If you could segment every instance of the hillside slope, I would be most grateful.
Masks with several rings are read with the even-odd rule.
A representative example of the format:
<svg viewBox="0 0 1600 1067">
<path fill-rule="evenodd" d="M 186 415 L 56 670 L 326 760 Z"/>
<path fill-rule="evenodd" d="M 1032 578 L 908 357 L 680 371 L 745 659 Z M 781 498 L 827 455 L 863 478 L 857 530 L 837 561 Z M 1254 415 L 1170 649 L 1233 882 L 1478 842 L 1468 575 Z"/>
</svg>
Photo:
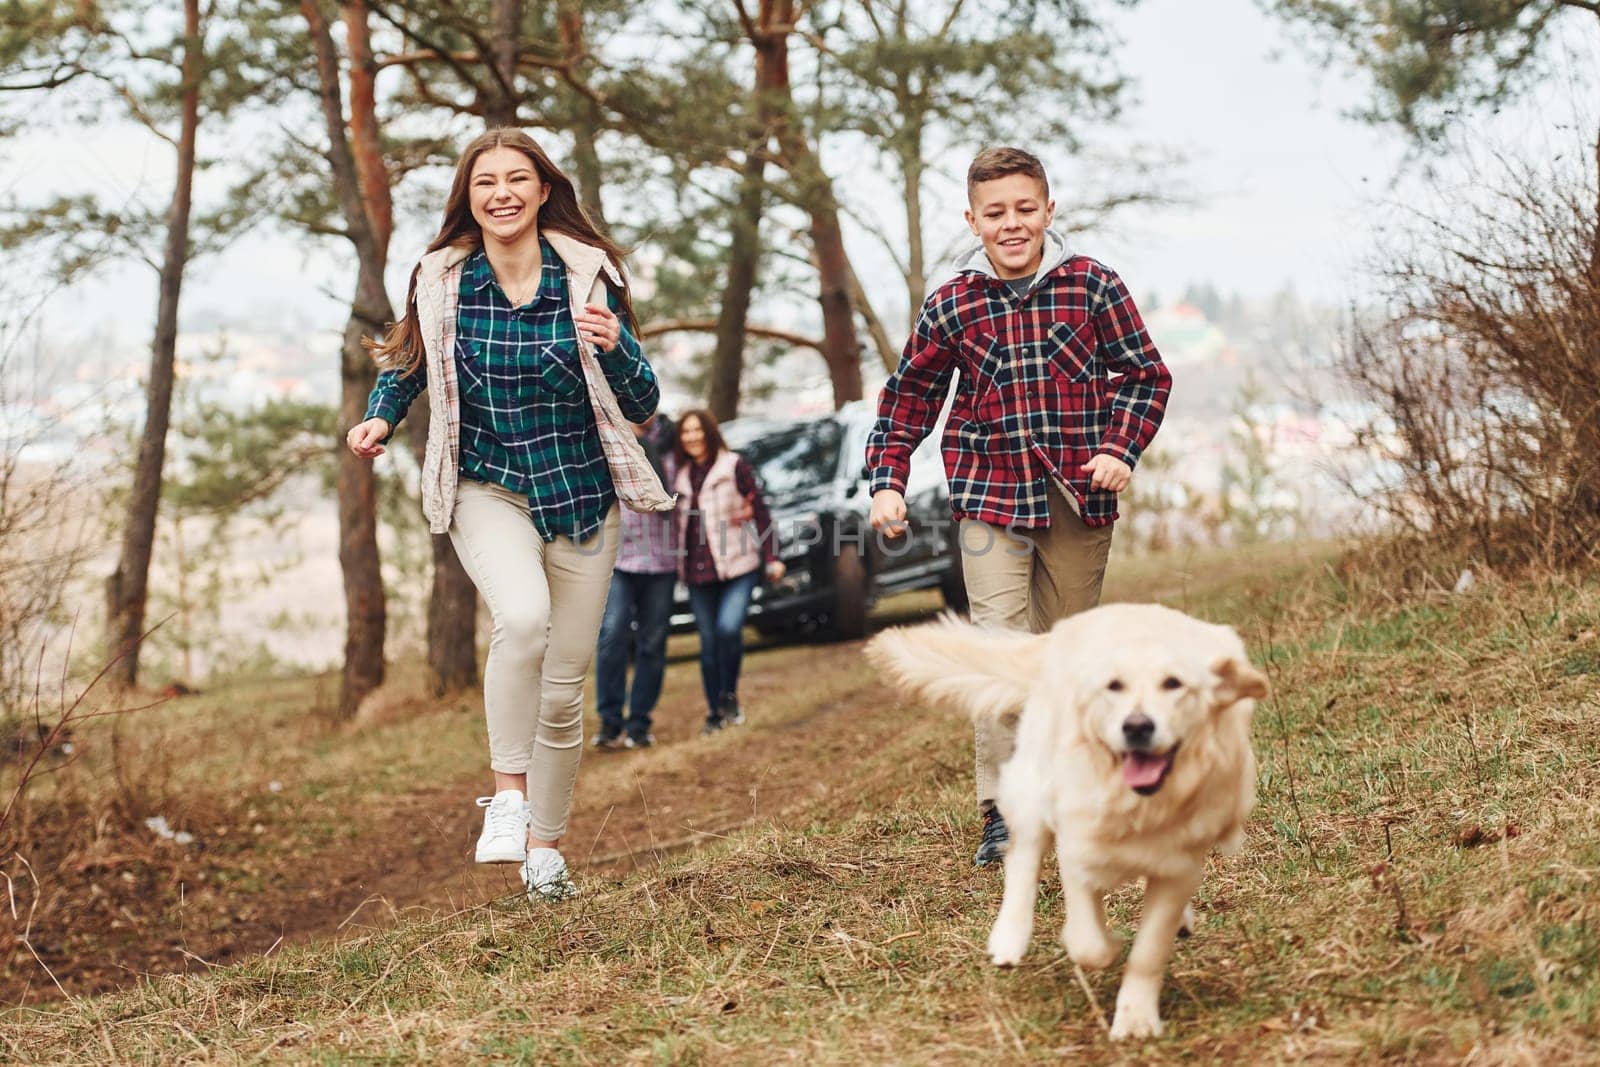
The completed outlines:
<svg viewBox="0 0 1600 1067">
<path fill-rule="evenodd" d="M 1467 594 L 1405 597 L 1366 584 L 1358 569 L 1309 564 L 1286 570 L 1252 556 L 1122 569 L 1110 593 L 1128 599 L 1151 597 L 1240 626 L 1276 688 L 1256 719 L 1261 799 L 1243 855 L 1216 861 L 1199 895 L 1200 930 L 1175 953 L 1163 1002 L 1169 1037 L 1136 1050 L 1107 1043 L 1100 1014 L 1112 1004 L 1121 967 L 1082 980 L 1049 935 L 1060 919 L 1060 897 L 1047 879 L 1030 961 L 1008 973 L 987 966 L 980 950 L 999 899 L 999 877 L 969 867 L 974 832 L 967 725 L 896 701 L 848 646 L 775 650 L 752 662 L 751 692 L 769 712 L 727 736 L 587 763 L 572 842 L 615 840 L 616 846 L 572 847 L 584 894 L 565 906 L 532 905 L 514 895 L 339 941 L 287 948 L 235 966 L 11 1015 L 0 1028 L 3 1057 L 11 1062 L 315 1060 L 319 1062 L 728 1063 L 1180 1062 L 1592 1062 L 1600 1051 L 1600 810 L 1600 582 L 1556 579 L 1515 586 L 1481 578 Z M 681 776 L 674 798 L 704 797 L 689 810 L 653 803 L 650 784 Z M 1114 922 L 1134 917 L 1136 893 L 1113 899 Z M 626 782 L 642 797 L 630 814 L 619 801 Z"/>
</svg>

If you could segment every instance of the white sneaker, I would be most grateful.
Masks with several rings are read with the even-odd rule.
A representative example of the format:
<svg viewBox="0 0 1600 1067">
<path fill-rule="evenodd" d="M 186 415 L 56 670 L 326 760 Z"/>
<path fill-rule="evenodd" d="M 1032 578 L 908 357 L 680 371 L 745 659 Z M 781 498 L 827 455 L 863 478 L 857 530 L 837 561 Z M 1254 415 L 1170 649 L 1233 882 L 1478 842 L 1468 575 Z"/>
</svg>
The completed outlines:
<svg viewBox="0 0 1600 1067">
<path fill-rule="evenodd" d="M 526 859 L 521 868 L 522 879 L 530 899 L 563 900 L 577 895 L 577 890 L 571 879 L 566 863 L 559 851 L 553 848 L 536 847 L 528 850 Z"/>
<path fill-rule="evenodd" d="M 479 863 L 522 863 L 527 855 L 527 837 L 530 820 L 529 808 L 521 791 L 510 789 L 498 792 L 492 797 L 478 797 L 476 805 L 485 809 L 484 826 L 476 846 L 475 860 Z"/>
</svg>

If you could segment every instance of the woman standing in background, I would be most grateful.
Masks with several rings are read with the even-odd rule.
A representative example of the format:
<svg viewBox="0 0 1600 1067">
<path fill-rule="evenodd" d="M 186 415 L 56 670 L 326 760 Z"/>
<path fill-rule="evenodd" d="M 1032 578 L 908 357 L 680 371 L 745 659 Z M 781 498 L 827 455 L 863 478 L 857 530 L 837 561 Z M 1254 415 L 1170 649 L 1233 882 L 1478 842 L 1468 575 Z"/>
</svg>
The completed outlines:
<svg viewBox="0 0 1600 1067">
<path fill-rule="evenodd" d="M 742 457 L 726 448 L 715 419 L 708 410 L 696 409 L 684 413 L 678 426 L 676 490 L 680 501 L 678 517 L 683 579 L 687 586 L 699 636 L 701 673 L 709 713 L 702 733 L 708 734 L 745 721 L 737 694 L 743 647 L 743 629 L 751 598 L 764 570 L 771 581 L 781 580 L 786 568 L 774 551 L 770 515 L 751 467 Z"/>
</svg>

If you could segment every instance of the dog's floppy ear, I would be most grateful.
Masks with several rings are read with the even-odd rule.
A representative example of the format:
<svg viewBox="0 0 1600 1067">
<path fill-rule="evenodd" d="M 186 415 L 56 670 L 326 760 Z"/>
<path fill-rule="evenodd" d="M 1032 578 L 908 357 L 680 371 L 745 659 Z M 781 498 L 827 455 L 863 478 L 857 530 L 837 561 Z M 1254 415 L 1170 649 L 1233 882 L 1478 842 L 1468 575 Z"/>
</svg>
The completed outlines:
<svg viewBox="0 0 1600 1067">
<path fill-rule="evenodd" d="M 1211 667 L 1217 680 L 1214 706 L 1219 710 L 1229 707 L 1243 699 L 1264 699 L 1269 693 L 1268 679 L 1246 659 L 1230 654 L 1218 660 Z"/>
<path fill-rule="evenodd" d="M 1040 669 L 1045 636 L 981 627 L 947 615 L 937 622 L 921 626 L 896 628 L 880 633 L 867 644 L 865 652 L 874 665 L 893 678 L 899 688 L 943 707 L 961 711 L 975 717 L 1016 715 L 1025 703 Z"/>
</svg>

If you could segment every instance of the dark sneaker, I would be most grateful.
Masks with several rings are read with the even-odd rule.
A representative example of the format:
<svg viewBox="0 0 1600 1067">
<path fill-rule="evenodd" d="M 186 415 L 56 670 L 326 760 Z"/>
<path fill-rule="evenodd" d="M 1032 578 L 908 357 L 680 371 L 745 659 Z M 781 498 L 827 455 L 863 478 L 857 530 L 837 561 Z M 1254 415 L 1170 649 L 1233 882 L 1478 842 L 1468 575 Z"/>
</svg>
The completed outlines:
<svg viewBox="0 0 1600 1067">
<path fill-rule="evenodd" d="M 592 746 L 598 750 L 609 751 L 621 750 L 624 746 L 624 742 L 620 735 L 602 733 L 596 735 L 591 742 Z"/>
<path fill-rule="evenodd" d="M 625 739 L 624 744 L 626 748 L 630 749 L 651 747 L 656 743 L 653 734 L 646 734 L 641 736 L 629 736 Z"/>
<path fill-rule="evenodd" d="M 707 736 L 719 733 L 723 726 L 723 721 L 719 718 L 714 719 L 708 718 L 703 727 L 701 733 L 702 736 Z"/>
<path fill-rule="evenodd" d="M 986 802 L 982 808 L 983 826 L 980 843 L 974 857 L 974 865 L 981 868 L 1000 862 L 1003 858 L 1009 839 L 1009 833 L 1002 815 L 992 802 Z"/>
<path fill-rule="evenodd" d="M 742 725 L 745 721 L 745 717 L 741 709 L 736 695 L 730 694 L 724 698 L 722 705 L 722 719 L 726 725 Z"/>
</svg>

